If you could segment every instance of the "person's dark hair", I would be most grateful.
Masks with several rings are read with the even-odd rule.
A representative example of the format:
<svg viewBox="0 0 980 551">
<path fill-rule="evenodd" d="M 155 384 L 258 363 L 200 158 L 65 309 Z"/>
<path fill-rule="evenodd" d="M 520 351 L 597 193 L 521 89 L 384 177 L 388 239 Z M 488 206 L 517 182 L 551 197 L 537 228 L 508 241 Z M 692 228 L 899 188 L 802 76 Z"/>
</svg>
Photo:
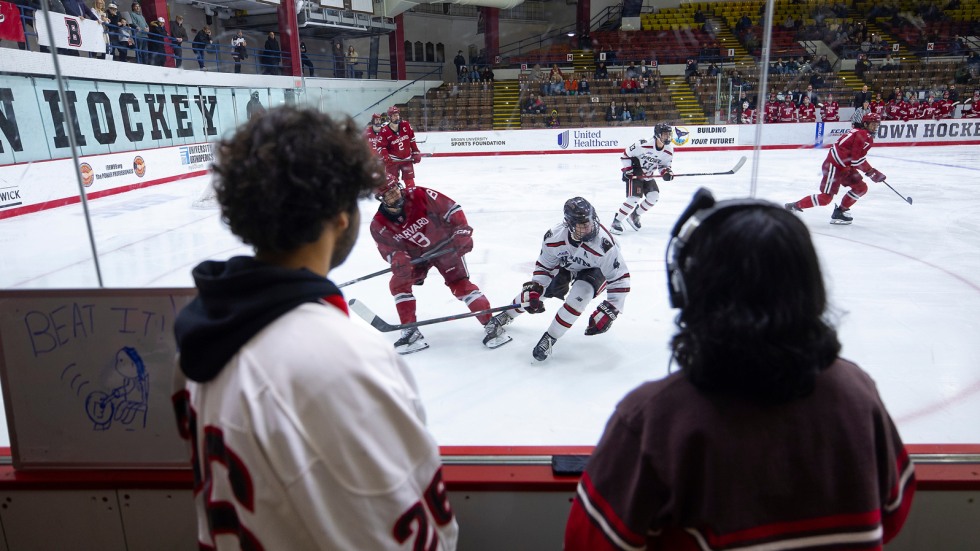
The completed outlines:
<svg viewBox="0 0 980 551">
<path fill-rule="evenodd" d="M 241 126 L 231 137 L 219 142 L 213 168 L 216 194 L 223 220 L 235 235 L 258 252 L 290 252 L 319 238 L 326 222 L 343 212 L 353 213 L 357 208 L 357 201 L 385 182 L 384 171 L 379 159 L 368 146 L 358 126 L 348 117 L 337 120 L 313 109 L 286 106 L 273 109 Z"/>
<path fill-rule="evenodd" d="M 729 393 L 768 403 L 779 403 L 808 395 L 813 390 L 817 373 L 833 364 L 841 348 L 835 331 L 826 318 L 827 298 L 818 259 L 806 226 L 794 214 L 774 206 L 759 205 L 742 207 L 716 213 L 705 220 L 687 244 L 680 260 L 688 293 L 687 304 L 675 320 L 679 331 L 672 339 L 671 345 L 675 358 L 690 381 L 702 391 Z"/>
</svg>

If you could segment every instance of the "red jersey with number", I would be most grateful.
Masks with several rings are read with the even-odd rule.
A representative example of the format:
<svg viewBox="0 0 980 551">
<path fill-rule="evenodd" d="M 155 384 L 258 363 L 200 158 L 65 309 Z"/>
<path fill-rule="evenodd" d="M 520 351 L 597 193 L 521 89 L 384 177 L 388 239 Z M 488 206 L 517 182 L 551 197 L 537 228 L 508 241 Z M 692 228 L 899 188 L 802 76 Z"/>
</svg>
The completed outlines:
<svg viewBox="0 0 980 551">
<path fill-rule="evenodd" d="M 866 172 L 872 168 L 866 159 L 867 152 L 873 144 L 873 138 L 867 130 L 862 128 L 853 128 L 839 138 L 831 148 L 826 160 L 840 168 L 854 168 Z"/>
<path fill-rule="evenodd" d="M 774 123 L 778 121 L 778 116 L 781 103 L 774 101 L 770 101 L 765 104 L 765 122 L 770 123 Z"/>
<path fill-rule="evenodd" d="M 381 131 L 376 132 L 372 126 L 368 126 L 365 130 L 364 134 L 367 141 L 372 150 L 374 150 L 383 160 L 387 160 L 388 156 L 387 148 L 384 142 L 384 133 L 383 135 L 384 128 L 382 127 Z"/>
<path fill-rule="evenodd" d="M 402 162 L 411 161 L 413 152 L 420 152 L 416 143 L 415 134 L 411 126 L 407 121 L 401 120 L 394 129 L 390 124 L 385 125 L 381 132 L 384 145 L 389 156 L 392 162 Z"/>
<path fill-rule="evenodd" d="M 802 103 L 797 109 L 797 118 L 799 122 L 815 122 L 816 118 L 816 107 L 812 104 Z"/>
<path fill-rule="evenodd" d="M 747 108 L 742 111 L 741 116 L 741 124 L 752 124 L 756 123 L 756 110 L 749 108 Z"/>
<path fill-rule="evenodd" d="M 797 110 L 795 105 L 791 102 L 784 102 L 779 108 L 779 122 L 782 123 L 797 122 Z"/>
<path fill-rule="evenodd" d="M 417 258 L 431 250 L 437 245 L 450 238 L 457 228 L 468 225 L 465 215 L 459 205 L 452 199 L 432 189 L 417 186 L 403 191 L 404 204 L 400 214 L 392 215 L 381 205 L 371 223 L 370 230 L 382 257 L 387 261 L 393 252 L 400 251 L 407 252 L 411 258 Z"/>
<path fill-rule="evenodd" d="M 839 122 L 839 104 L 835 101 L 828 102 L 824 102 L 821 111 L 821 117 L 823 122 Z"/>
</svg>

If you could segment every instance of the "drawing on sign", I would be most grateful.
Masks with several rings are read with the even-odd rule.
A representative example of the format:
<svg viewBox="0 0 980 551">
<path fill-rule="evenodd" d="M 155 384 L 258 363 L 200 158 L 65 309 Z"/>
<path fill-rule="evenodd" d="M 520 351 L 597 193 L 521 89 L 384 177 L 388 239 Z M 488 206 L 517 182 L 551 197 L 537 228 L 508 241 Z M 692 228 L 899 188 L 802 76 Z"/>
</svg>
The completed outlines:
<svg viewBox="0 0 980 551">
<path fill-rule="evenodd" d="M 143 361 L 136 349 L 128 346 L 119 350 L 114 359 L 114 370 L 118 376 L 114 382 L 119 384 L 107 392 L 100 390 L 93 391 L 85 399 L 85 410 L 93 425 L 93 430 L 100 431 L 108 430 L 114 421 L 126 426 L 128 430 L 146 427 L 149 392 L 149 378 Z"/>
</svg>

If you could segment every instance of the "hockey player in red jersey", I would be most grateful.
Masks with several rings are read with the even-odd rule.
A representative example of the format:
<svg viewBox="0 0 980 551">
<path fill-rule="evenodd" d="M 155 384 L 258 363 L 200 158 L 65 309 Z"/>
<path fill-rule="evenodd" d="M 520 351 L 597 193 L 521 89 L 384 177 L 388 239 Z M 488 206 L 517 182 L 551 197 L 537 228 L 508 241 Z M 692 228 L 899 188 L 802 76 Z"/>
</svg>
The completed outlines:
<svg viewBox="0 0 980 551">
<path fill-rule="evenodd" d="M 764 109 L 765 123 L 774 123 L 778 122 L 778 117 L 780 105 L 774 92 L 771 92 L 768 101 L 765 102 Z"/>
<path fill-rule="evenodd" d="M 740 122 L 742 124 L 756 124 L 756 110 L 751 108 L 749 101 L 744 101 L 742 105 L 741 119 Z"/>
<path fill-rule="evenodd" d="M 832 93 L 828 93 L 825 101 L 819 104 L 821 111 L 821 120 L 824 122 L 839 122 L 839 103 L 835 101 Z"/>
<path fill-rule="evenodd" d="M 376 151 L 387 166 L 388 163 L 388 154 L 386 145 L 384 143 L 384 138 L 382 132 L 385 125 L 383 114 L 376 113 L 372 115 L 371 122 L 365 130 L 364 134 L 367 141 L 372 150 Z"/>
<path fill-rule="evenodd" d="M 972 97 L 963 102 L 963 107 L 961 113 L 961 118 L 980 118 L 980 91 L 975 91 Z"/>
<path fill-rule="evenodd" d="M 472 230 L 460 206 L 450 198 L 434 190 L 422 187 L 402 189 L 395 177 L 389 174 L 386 185 L 377 190 L 376 197 L 381 203 L 371 223 L 370 230 L 382 257 L 391 264 L 392 272 L 389 288 L 394 299 L 401 324 L 416 322 L 416 301 L 412 291 L 413 285 L 422 285 L 430 269 L 436 267 L 453 294 L 473 312 L 491 309 L 490 304 L 479 288 L 471 282 L 463 256 L 473 249 Z M 399 355 L 424 350 L 428 345 L 418 328 L 403 329 L 394 346 Z M 490 324 L 492 314 L 484 314 L 476 317 L 485 327 L 484 344 L 490 348 L 496 348 L 510 341 L 502 326 Z"/>
<path fill-rule="evenodd" d="M 794 103 L 791 96 L 787 95 L 783 103 L 779 108 L 778 123 L 793 123 L 798 122 L 798 117 L 796 105 Z"/>
<path fill-rule="evenodd" d="M 867 185 L 858 171 L 863 172 L 875 182 L 883 182 L 887 177 L 868 163 L 866 156 L 872 145 L 880 123 L 880 117 L 873 113 L 865 113 L 861 121 L 852 123 L 854 127 L 843 135 L 831 148 L 822 166 L 823 177 L 817 194 L 809 195 L 795 202 L 784 204 L 787 210 L 798 212 L 818 205 L 824 206 L 829 204 L 842 186 L 849 188 L 839 205 L 835 205 L 831 220 L 831 224 L 849 224 L 853 221 L 848 209 L 867 192 Z"/>
<path fill-rule="evenodd" d="M 812 104 L 808 96 L 804 96 L 801 104 L 797 108 L 797 118 L 798 122 L 816 122 L 816 106 Z"/>
<path fill-rule="evenodd" d="M 524 311 L 535 314 L 545 312 L 543 298 L 554 297 L 564 299 L 564 304 L 557 312 L 553 320 L 532 351 L 535 360 L 544 361 L 551 355 L 554 344 L 575 322 L 590 302 L 605 290 L 606 298 L 589 317 L 585 335 L 596 335 L 606 332 L 621 312 L 630 289 L 630 275 L 618 245 L 610 233 L 600 223 L 592 205 L 583 197 L 575 197 L 565 202 L 563 222 L 551 228 L 545 234 L 540 253 L 535 265 L 531 281 L 524 283 L 521 293 L 513 302 L 527 305 L 522 309 L 509 310 L 496 315 L 487 327 L 488 335 L 492 326 L 504 327 Z"/>
<path fill-rule="evenodd" d="M 415 187 L 415 173 L 413 165 L 419 163 L 422 157 L 416 142 L 414 131 L 409 123 L 401 119 L 400 110 L 395 105 L 386 110 L 389 120 L 382 133 L 385 147 L 389 157 L 386 163 L 387 172 L 404 181 L 407 189 Z"/>
</svg>

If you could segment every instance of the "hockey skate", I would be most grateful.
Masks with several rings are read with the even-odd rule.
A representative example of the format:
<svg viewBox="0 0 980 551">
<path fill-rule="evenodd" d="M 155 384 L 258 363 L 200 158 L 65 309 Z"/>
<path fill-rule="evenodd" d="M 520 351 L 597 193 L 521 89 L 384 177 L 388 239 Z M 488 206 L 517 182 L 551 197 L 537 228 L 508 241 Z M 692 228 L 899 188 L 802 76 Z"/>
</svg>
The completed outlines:
<svg viewBox="0 0 980 551">
<path fill-rule="evenodd" d="M 792 203 L 786 203 L 784 206 L 785 210 L 792 212 L 802 212 L 802 209 L 794 202 L 790 202 Z"/>
<path fill-rule="evenodd" d="M 613 220 L 610 227 L 610 232 L 616 235 L 621 235 L 624 231 L 617 214 Z"/>
<path fill-rule="evenodd" d="M 635 231 L 639 231 L 641 227 L 640 216 L 638 210 L 634 210 L 627 218 L 627 222 Z"/>
<path fill-rule="evenodd" d="M 420 351 L 429 347 L 420 331 L 416 328 L 402 329 L 401 336 L 394 344 L 395 351 L 399 354 L 404 355 Z"/>
<path fill-rule="evenodd" d="M 535 360 L 542 362 L 546 360 L 552 353 L 553 346 L 557 339 L 551 336 L 549 333 L 545 332 L 534 348 L 532 354 Z"/>
<path fill-rule="evenodd" d="M 842 209 L 836 204 L 833 212 L 830 223 L 840 225 L 848 225 L 852 223 L 853 219 L 849 213 L 849 209 Z"/>
<path fill-rule="evenodd" d="M 511 337 L 505 333 L 504 326 L 512 322 L 512 318 L 504 313 L 500 313 L 492 318 L 484 327 L 486 334 L 483 340 L 483 344 L 493 350 L 513 340 Z"/>
</svg>

